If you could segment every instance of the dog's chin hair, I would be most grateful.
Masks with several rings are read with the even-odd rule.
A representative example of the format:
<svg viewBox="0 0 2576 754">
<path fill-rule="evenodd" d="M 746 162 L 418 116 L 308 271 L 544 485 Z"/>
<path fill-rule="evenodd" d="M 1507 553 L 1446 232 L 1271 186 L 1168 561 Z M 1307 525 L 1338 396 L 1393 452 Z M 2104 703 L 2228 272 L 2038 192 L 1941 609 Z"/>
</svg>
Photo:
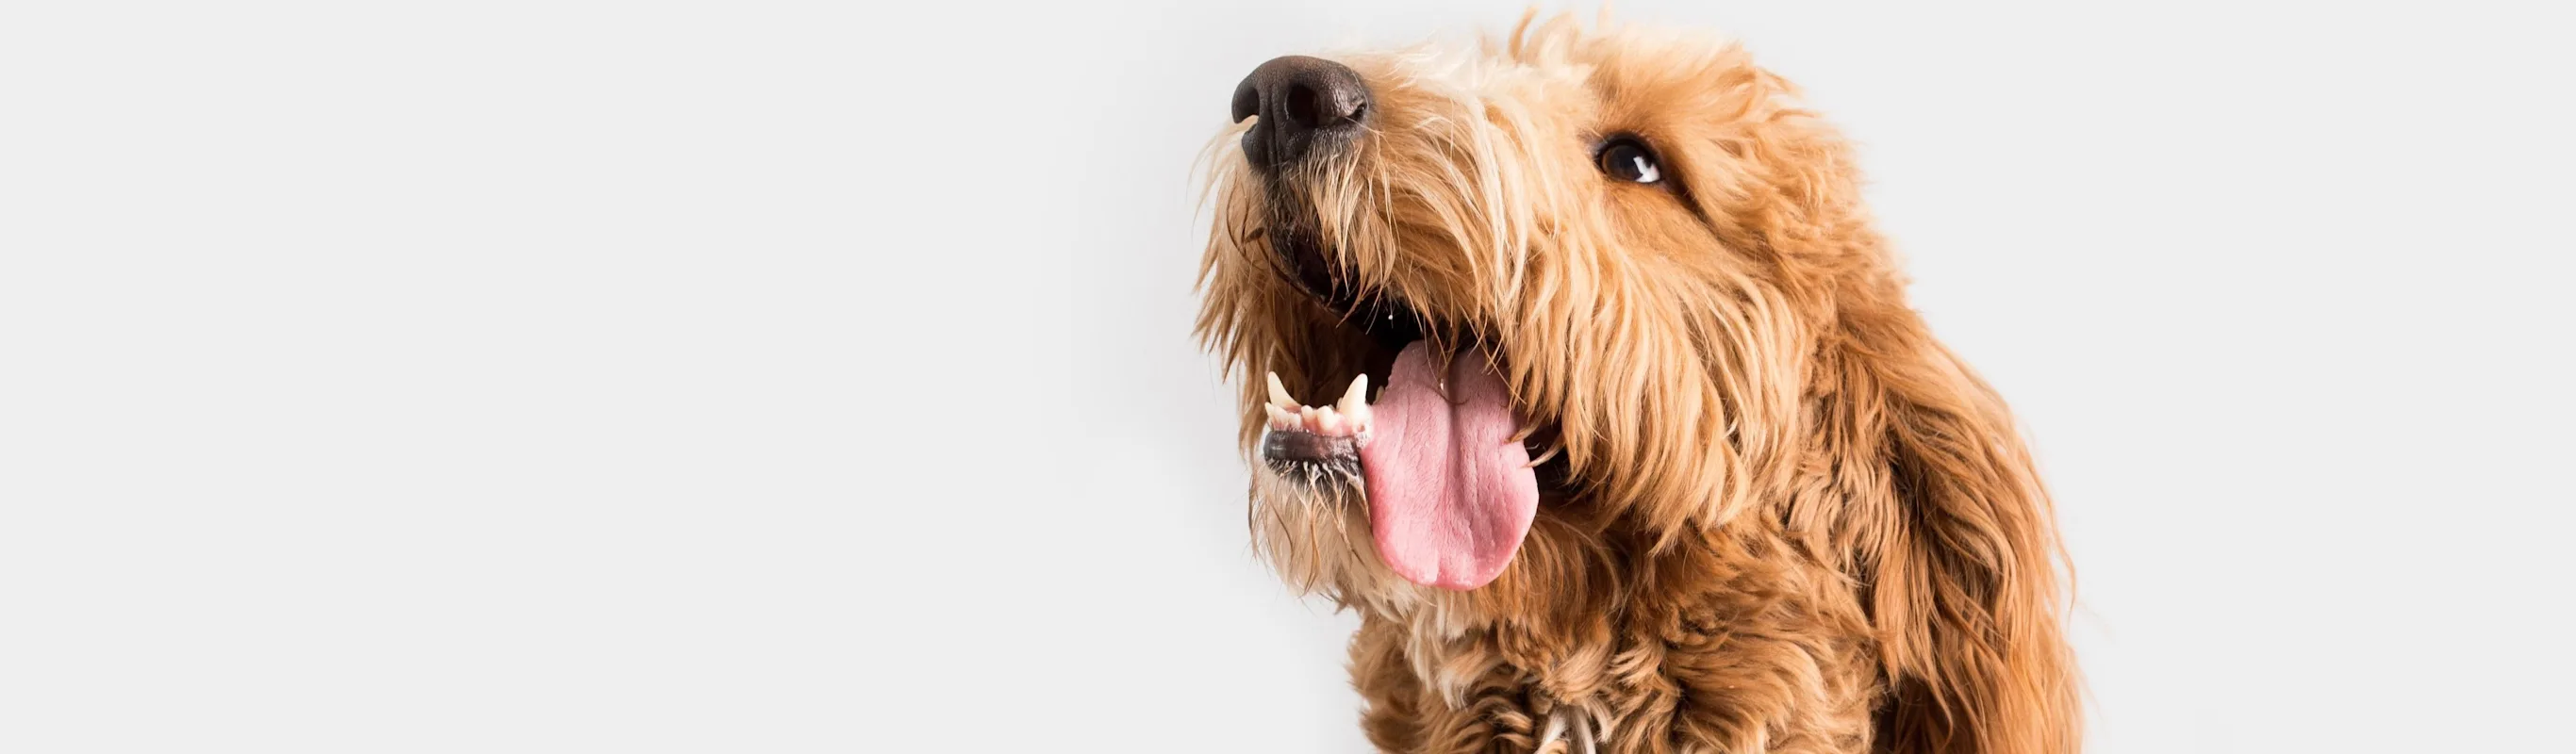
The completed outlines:
<svg viewBox="0 0 2576 754">
<path fill-rule="evenodd" d="M 1346 605 L 1353 588 L 1369 581 L 1372 570 L 1383 570 L 1367 537 L 1369 522 L 1361 479 L 1317 464 L 1282 464 L 1260 463 L 1255 465 L 1249 522 L 1254 547 L 1291 589 L 1300 595 L 1321 594 Z"/>
<path fill-rule="evenodd" d="M 1302 596 L 1323 596 L 1342 608 L 1356 608 L 1394 617 L 1429 610 L 1440 614 L 1447 633 L 1463 630 L 1469 622 L 1462 619 L 1470 605 L 1464 594 L 1420 586 L 1395 575 L 1377 555 L 1371 533 L 1369 511 L 1361 477 L 1318 464 L 1254 464 L 1249 519 L 1253 548 L 1292 591 Z"/>
</svg>

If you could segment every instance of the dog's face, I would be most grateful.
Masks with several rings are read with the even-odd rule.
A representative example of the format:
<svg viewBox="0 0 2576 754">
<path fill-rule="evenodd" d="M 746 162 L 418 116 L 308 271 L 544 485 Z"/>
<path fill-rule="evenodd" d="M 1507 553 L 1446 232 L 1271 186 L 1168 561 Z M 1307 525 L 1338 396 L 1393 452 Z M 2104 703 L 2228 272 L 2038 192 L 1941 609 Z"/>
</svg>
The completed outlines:
<svg viewBox="0 0 2576 754">
<path fill-rule="evenodd" d="M 1421 48 L 1327 59 L 1288 57 L 1263 65 L 1234 93 L 1234 124 L 1212 150 L 1216 216 L 1206 259 L 1201 333 L 1244 379 L 1245 443 L 1256 452 L 1253 528 L 1265 552 L 1291 581 L 1353 600 L 1459 599 L 1421 586 L 1482 592 L 1491 603 L 1543 599 L 1526 585 L 1576 579 L 1582 557 L 1604 557 L 1606 531 L 1657 538 L 1726 521 L 1759 495 L 1807 428 L 1797 426 L 1818 319 L 1831 315 L 1829 297 L 1804 294 L 1802 281 L 1876 264 L 1836 136 L 1793 107 L 1786 83 L 1752 65 L 1740 48 L 1695 37 L 1588 32 L 1563 18 L 1469 49 Z"/>
<path fill-rule="evenodd" d="M 1794 103 L 1794 91 L 1729 43 L 1642 31 L 1587 31 L 1564 17 L 1479 46 L 1271 60 L 1234 92 L 1234 121 L 1211 149 L 1215 218 L 1204 265 L 1199 333 L 1243 381 L 1243 443 L 1256 456 L 1250 516 L 1257 545 L 1290 582 L 1409 626 L 1404 642 L 1429 645 L 1504 626 L 1527 668 L 1602 648 L 1614 630 L 1652 648 L 1706 620 L 1776 620 L 1779 634 L 1870 648 L 1887 694 L 1875 731 L 1886 750 L 2067 751 L 2079 735 L 2073 664 L 2062 636 L 2050 504 L 2004 403 L 1934 337 L 1904 300 L 1902 281 L 1861 205 L 1848 151 L 1836 134 Z M 1447 679 L 1492 657 L 1470 651 L 1414 675 Z M 1742 680 L 1667 666 L 1721 694 Z M 1765 602 L 1796 590 L 1797 610 Z"/>
</svg>

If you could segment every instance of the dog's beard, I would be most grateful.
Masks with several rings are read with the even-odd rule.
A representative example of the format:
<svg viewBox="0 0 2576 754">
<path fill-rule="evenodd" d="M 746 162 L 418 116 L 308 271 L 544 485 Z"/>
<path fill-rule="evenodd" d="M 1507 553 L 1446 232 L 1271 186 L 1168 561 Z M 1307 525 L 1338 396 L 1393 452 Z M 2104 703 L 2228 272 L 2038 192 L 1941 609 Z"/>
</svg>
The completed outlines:
<svg viewBox="0 0 2576 754">
<path fill-rule="evenodd" d="M 1367 592 L 1381 566 L 1365 536 L 1369 526 L 1365 494 L 1355 463 L 1347 470 L 1324 464 L 1265 462 L 1253 475 L 1249 524 L 1254 545 L 1284 581 L 1299 593 L 1328 593 L 1340 599 Z"/>
</svg>

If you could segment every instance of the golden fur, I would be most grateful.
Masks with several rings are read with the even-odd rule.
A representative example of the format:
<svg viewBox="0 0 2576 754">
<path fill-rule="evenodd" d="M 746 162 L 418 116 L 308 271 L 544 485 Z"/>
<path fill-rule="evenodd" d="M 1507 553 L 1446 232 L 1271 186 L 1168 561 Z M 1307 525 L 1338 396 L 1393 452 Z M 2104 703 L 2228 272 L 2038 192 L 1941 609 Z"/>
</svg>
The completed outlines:
<svg viewBox="0 0 2576 754">
<path fill-rule="evenodd" d="M 1276 185 L 1300 191 L 1343 275 L 1409 302 L 1453 337 L 1486 343 L 1543 452 L 1561 453 L 1565 478 L 1544 488 L 1536 519 L 1514 563 L 1492 584 L 1464 593 L 1420 587 L 1388 573 L 1372 551 L 1364 496 L 1356 486 L 1297 483 L 1254 463 L 1253 526 L 1257 546 L 1292 585 L 1330 596 L 1363 616 L 1350 661 L 1370 739 L 1384 751 L 2071 752 L 2080 744 L 2078 681 L 2060 626 L 2064 599 L 2049 501 L 2003 401 L 1933 337 L 1905 300 L 1902 278 L 1866 213 L 1846 144 L 1738 47 L 1691 35 L 1583 25 L 1562 16 L 1464 50 L 1429 47 L 1336 57 L 1367 79 L 1380 118 L 1351 148 Z M 1242 383 L 1243 439 L 1248 451 L 1264 427 L 1262 374 L 1275 371 L 1297 395 L 1333 395 L 1360 369 L 1361 335 L 1275 271 L 1266 190 L 1232 146 L 1248 124 L 1237 124 L 1211 149 L 1215 220 L 1204 263 L 1199 333 Z M 1594 167 L 1592 147 L 1609 133 L 1642 136 L 1662 154 L 1663 186 L 1609 181 Z"/>
</svg>

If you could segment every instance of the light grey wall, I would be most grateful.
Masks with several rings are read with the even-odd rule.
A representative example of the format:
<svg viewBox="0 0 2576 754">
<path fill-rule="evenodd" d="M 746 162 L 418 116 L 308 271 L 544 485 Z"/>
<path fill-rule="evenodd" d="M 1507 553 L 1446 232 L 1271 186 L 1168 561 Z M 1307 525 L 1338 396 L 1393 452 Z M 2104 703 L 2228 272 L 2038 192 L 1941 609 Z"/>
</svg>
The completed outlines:
<svg viewBox="0 0 2576 754">
<path fill-rule="evenodd" d="M 1339 648 L 1353 620 L 1287 597 L 1247 554 L 1227 390 L 1187 338 L 1199 236 L 1189 172 L 1240 76 L 1266 57 L 1508 25 L 1517 8 L 1467 3 L 1063 4 L 545 3 L 18 4 L 0 11 L 0 751 L 290 751 L 1359 750 Z M 2570 704 L 2570 422 L 2570 122 L 2564 14 L 2494 5 L 2193 4 L 1932 10 L 1890 5 L 1620 2 L 1621 16 L 1729 29 L 1858 140 L 1884 227 L 1911 261 L 1919 307 L 2021 410 L 2056 491 L 2082 581 L 2077 636 L 2096 699 L 2096 752 L 2550 750 Z"/>
</svg>

